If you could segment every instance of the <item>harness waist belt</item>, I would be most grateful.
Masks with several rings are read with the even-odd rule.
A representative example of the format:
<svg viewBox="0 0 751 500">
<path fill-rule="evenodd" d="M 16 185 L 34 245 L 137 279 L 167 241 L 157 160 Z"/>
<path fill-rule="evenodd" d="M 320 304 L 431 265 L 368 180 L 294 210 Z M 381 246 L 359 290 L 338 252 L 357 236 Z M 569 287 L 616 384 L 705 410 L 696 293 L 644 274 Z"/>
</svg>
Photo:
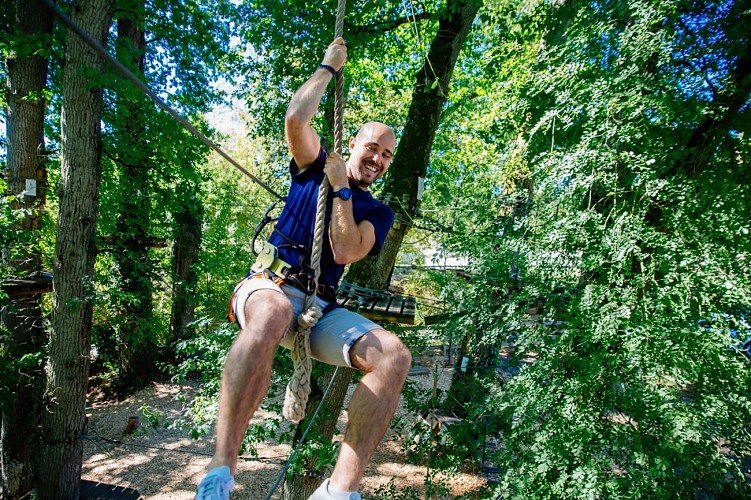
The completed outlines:
<svg viewBox="0 0 751 500">
<path fill-rule="evenodd" d="M 264 276 L 266 270 L 270 271 L 283 280 L 283 282 L 309 295 L 315 293 L 328 302 L 336 302 L 336 291 L 337 287 L 324 284 L 320 284 L 314 285 L 314 278 L 311 269 L 300 269 L 300 266 L 293 266 L 278 257 L 278 249 L 267 241 L 263 241 L 255 262 L 251 267 L 251 274 Z"/>
</svg>

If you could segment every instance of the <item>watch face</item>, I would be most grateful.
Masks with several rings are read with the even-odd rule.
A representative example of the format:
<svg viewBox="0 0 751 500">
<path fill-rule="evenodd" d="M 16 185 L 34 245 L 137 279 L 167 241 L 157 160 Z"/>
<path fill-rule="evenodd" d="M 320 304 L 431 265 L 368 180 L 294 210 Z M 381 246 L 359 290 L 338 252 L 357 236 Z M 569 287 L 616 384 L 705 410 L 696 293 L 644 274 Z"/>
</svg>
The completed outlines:
<svg viewBox="0 0 751 500">
<path fill-rule="evenodd" d="M 352 194 L 350 189 L 348 188 L 343 188 L 333 194 L 335 195 L 333 196 L 341 198 L 342 200 L 346 200 L 350 199 Z"/>
</svg>

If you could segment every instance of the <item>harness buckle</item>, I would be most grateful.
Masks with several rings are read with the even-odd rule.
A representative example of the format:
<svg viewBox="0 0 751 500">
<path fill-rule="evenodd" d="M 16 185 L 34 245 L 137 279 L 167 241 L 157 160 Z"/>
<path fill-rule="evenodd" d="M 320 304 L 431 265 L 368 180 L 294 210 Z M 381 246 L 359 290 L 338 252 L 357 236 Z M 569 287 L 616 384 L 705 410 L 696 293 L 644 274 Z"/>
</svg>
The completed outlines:
<svg viewBox="0 0 751 500">
<path fill-rule="evenodd" d="M 316 290 L 315 274 L 308 265 L 304 264 L 300 266 L 296 266 L 285 271 L 284 275 L 286 284 L 287 283 L 308 295 L 313 295 Z"/>
<path fill-rule="evenodd" d="M 271 271 L 278 276 L 284 276 L 285 271 L 289 270 L 291 266 L 278 257 L 278 249 L 266 241 L 261 241 L 261 248 L 257 255 L 255 263 L 251 267 L 251 272 L 260 273 L 267 269 Z"/>
</svg>

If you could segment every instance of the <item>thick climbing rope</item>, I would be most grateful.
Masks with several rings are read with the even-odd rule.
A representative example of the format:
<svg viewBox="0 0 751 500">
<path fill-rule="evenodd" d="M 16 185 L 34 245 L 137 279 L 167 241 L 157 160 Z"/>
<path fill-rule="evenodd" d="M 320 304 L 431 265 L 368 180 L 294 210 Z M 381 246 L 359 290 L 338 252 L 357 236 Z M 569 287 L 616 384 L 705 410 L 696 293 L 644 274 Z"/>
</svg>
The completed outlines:
<svg viewBox="0 0 751 500">
<path fill-rule="evenodd" d="M 294 333 L 295 338 L 291 353 L 294 366 L 294 372 L 286 390 L 283 414 L 286 419 L 293 422 L 300 422 L 305 416 L 305 409 L 311 389 L 312 366 L 311 362 L 309 333 L 323 314 L 315 304 L 316 293 L 306 296 L 303 311 L 298 317 L 298 325 Z M 324 176 L 318 193 L 311 262 L 316 286 L 320 275 L 320 261 L 325 230 L 325 215 L 329 186 L 328 178 Z M 342 70 L 336 76 L 334 122 L 334 151 L 341 156 L 343 147 L 343 104 L 344 92 Z M 346 0 L 339 0 L 335 26 L 335 39 L 343 36 L 344 15 Z"/>
</svg>

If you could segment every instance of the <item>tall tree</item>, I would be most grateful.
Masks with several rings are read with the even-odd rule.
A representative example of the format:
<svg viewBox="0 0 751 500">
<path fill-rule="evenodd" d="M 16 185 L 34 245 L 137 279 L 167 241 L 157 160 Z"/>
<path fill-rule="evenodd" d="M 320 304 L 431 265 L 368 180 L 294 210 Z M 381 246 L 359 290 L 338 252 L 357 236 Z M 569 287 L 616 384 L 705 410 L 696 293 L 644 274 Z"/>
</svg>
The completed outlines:
<svg viewBox="0 0 751 500">
<path fill-rule="evenodd" d="M 54 267 L 54 286 L 45 405 L 42 421 L 42 441 L 40 459 L 38 494 L 41 499 L 75 498 L 79 496 L 84 433 L 86 392 L 89 363 L 94 263 L 96 252 L 95 235 L 98 216 L 98 202 L 102 152 L 101 123 L 102 92 L 98 78 L 102 70 L 102 59 L 77 35 L 69 33 L 66 45 L 63 81 L 63 109 L 61 119 L 61 147 L 62 165 Z M 114 7 L 113 0 L 81 0 L 73 4 L 72 18 L 97 41 L 104 42 L 107 36 Z"/>
<path fill-rule="evenodd" d="M 479 0 L 449 0 L 441 12 L 438 21 L 438 28 L 421 70 L 417 73 L 406 123 L 392 164 L 389 170 L 385 189 L 388 199 L 397 200 L 391 204 L 397 215 L 397 221 L 392 228 L 378 257 L 369 257 L 351 266 L 345 279 L 362 286 L 380 289 L 386 288 L 401 243 L 410 226 L 403 222 L 414 219 L 418 203 L 418 189 L 422 188 L 420 179 L 425 177 L 435 134 L 450 91 L 449 86 L 455 65 L 473 22 L 481 5 Z M 331 423 L 341 411 L 345 390 L 351 378 L 351 373 L 339 374 L 332 388 L 332 393 L 341 395 L 328 402 L 327 411 L 332 417 L 319 419 L 311 429 L 325 442 L 331 440 L 335 426 Z M 298 474 L 292 474 L 285 485 L 285 492 L 290 499 L 307 498 L 315 489 L 318 483 Z M 300 424 L 303 428 L 315 409 L 316 401 L 312 398 L 306 410 L 307 418 Z M 320 388 L 326 387 L 331 376 L 329 371 L 323 379 L 315 381 Z M 315 462 L 305 465 L 316 466 Z"/>
<path fill-rule="evenodd" d="M 366 259 L 350 267 L 346 280 L 366 286 L 381 289 L 385 288 L 402 242 L 410 227 L 409 221 L 415 220 L 422 192 L 436 132 L 450 92 L 449 86 L 457 59 L 482 2 L 478 0 L 448 0 L 439 18 L 438 28 L 422 67 L 416 75 L 409 110 L 397 151 L 388 173 L 384 189 L 396 214 L 396 223 L 390 232 L 381 252 L 377 257 Z"/>
<path fill-rule="evenodd" d="M 47 189 L 46 180 L 44 126 L 46 100 L 43 94 L 46 88 L 52 18 L 37 0 L 19 0 L 13 2 L 14 22 L 8 38 L 10 45 L 3 48 L 7 54 L 5 60 L 7 79 L 7 138 L 8 195 L 16 198 L 15 209 L 27 212 L 20 222 L 20 230 L 28 233 L 27 241 L 12 249 L 3 249 L 3 260 L 9 258 L 12 262 L 3 262 L 16 276 L 33 279 L 41 270 L 41 251 L 32 243 L 38 240 Z M 40 305 L 41 294 L 13 297 L 9 305 L 0 311 L 2 328 L 9 333 L 3 340 L 3 355 L 18 363 L 25 359 L 33 361 L 16 367 L 15 376 L 8 380 L 17 399 L 2 402 L 2 476 L 3 492 L 11 498 L 20 498 L 32 490 L 34 477 L 32 436 L 37 434 L 36 429 L 43 376 L 39 366 L 34 361 L 46 342 Z"/>
<path fill-rule="evenodd" d="M 117 120 L 113 132 L 118 138 L 116 161 L 120 164 L 122 171 L 121 183 L 123 187 L 113 239 L 116 281 L 120 292 L 111 296 L 118 304 L 113 307 L 117 312 L 113 322 L 116 326 L 119 349 L 120 381 L 131 383 L 148 375 L 154 359 L 149 353 L 154 351 L 155 339 L 151 333 L 152 299 L 152 267 L 149 255 L 150 231 L 150 188 L 148 181 L 149 159 L 153 152 L 143 145 L 149 144 L 143 110 L 143 99 L 134 99 L 132 87 L 124 87 L 117 93 Z M 146 43 L 144 28 L 145 22 L 145 7 L 143 2 L 137 0 L 119 3 L 117 14 L 117 58 L 140 77 L 144 78 Z"/>
</svg>

